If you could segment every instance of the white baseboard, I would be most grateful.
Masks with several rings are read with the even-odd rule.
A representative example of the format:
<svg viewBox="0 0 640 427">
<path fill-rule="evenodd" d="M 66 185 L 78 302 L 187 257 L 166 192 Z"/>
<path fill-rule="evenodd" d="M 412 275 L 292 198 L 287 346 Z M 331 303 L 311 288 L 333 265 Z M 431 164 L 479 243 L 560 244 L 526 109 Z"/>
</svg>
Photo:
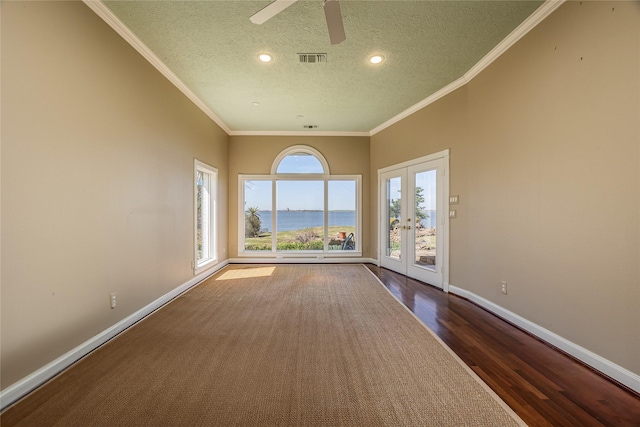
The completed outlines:
<svg viewBox="0 0 640 427">
<path fill-rule="evenodd" d="M 134 313 L 78 346 L 19 381 L 8 387 L 0 392 L 0 411 L 11 405 L 73 364 L 117 335 L 200 282 L 230 263 L 226 260 L 208 270 L 196 276 Z"/>
<path fill-rule="evenodd" d="M 488 300 L 473 293 L 449 284 L 449 292 L 460 296 L 469 300 L 502 318 L 526 331 L 581 361 L 587 365 L 640 394 L 640 376 L 592 352 L 544 328 Z"/>
</svg>

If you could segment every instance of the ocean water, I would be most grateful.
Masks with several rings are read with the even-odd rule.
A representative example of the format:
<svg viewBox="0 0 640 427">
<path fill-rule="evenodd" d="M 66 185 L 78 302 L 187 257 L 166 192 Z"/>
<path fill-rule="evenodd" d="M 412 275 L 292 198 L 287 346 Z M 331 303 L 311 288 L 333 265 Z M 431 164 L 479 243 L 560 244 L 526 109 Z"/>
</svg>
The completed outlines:
<svg viewBox="0 0 640 427">
<path fill-rule="evenodd" d="M 323 211 L 277 211 L 277 229 L 281 231 L 287 231 L 322 226 L 323 224 Z M 356 215 L 355 211 L 329 211 L 329 226 L 356 226 Z M 258 214 L 261 220 L 261 227 L 263 231 L 271 231 L 272 221 L 272 211 L 259 211 Z M 429 218 L 424 219 L 421 223 L 425 227 L 430 228 L 435 227 L 436 221 L 436 216 L 435 211 L 428 211 Z"/>
<path fill-rule="evenodd" d="M 277 229 L 281 231 L 287 231 L 322 226 L 323 224 L 323 211 L 277 211 Z M 329 211 L 329 226 L 356 226 L 356 215 L 355 211 Z M 258 214 L 261 220 L 261 228 L 265 231 L 271 231 L 272 221 L 272 211 L 259 211 Z"/>
</svg>

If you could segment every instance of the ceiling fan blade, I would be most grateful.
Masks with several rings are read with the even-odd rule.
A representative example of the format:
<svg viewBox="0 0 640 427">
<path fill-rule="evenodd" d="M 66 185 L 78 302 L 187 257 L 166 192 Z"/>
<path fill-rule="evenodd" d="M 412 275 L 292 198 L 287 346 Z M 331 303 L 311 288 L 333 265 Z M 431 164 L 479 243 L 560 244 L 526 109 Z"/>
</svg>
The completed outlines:
<svg viewBox="0 0 640 427">
<path fill-rule="evenodd" d="M 250 17 L 250 21 L 255 24 L 262 24 L 276 15 L 297 1 L 298 0 L 276 0 L 271 3 Z"/>
<path fill-rule="evenodd" d="M 340 43 L 346 39 L 340 5 L 338 0 L 324 0 L 323 4 L 330 40 L 332 45 Z"/>
</svg>

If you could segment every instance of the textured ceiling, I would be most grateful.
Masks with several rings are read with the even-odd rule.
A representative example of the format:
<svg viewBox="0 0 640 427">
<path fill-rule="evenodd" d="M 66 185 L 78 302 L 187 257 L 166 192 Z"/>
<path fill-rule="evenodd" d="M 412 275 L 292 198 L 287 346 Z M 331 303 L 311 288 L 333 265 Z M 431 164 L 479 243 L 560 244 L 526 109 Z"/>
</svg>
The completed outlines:
<svg viewBox="0 0 640 427">
<path fill-rule="evenodd" d="M 254 131 L 269 132 L 305 132 L 305 125 L 318 125 L 313 131 L 336 132 L 367 132 L 418 103 L 462 76 L 541 5 L 541 1 L 365 1 L 341 0 L 341 6 L 347 40 L 337 46 L 330 44 L 321 0 L 300 0 L 264 24 L 256 25 L 248 21 L 251 15 L 267 5 L 269 1 L 211 1 L 108 1 L 103 2 L 232 132 Z M 327 53 L 327 63 L 308 64 L 300 63 L 298 53 Z M 386 60 L 376 67 L 366 61 L 374 53 L 382 54 Z M 257 55 L 263 52 L 271 54 L 274 60 L 266 65 L 258 61 Z"/>
</svg>

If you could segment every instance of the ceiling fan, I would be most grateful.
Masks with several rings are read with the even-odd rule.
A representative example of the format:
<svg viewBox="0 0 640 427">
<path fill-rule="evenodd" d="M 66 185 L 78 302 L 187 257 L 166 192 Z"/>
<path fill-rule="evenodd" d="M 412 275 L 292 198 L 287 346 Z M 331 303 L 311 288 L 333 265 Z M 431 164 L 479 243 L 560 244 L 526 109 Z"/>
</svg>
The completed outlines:
<svg viewBox="0 0 640 427">
<path fill-rule="evenodd" d="M 323 0 L 323 5 L 329 34 L 330 40 L 332 45 L 340 43 L 346 39 L 340 7 L 339 0 Z M 271 3 L 250 17 L 251 22 L 255 24 L 262 24 L 287 8 L 299 0 L 276 0 Z"/>
</svg>

